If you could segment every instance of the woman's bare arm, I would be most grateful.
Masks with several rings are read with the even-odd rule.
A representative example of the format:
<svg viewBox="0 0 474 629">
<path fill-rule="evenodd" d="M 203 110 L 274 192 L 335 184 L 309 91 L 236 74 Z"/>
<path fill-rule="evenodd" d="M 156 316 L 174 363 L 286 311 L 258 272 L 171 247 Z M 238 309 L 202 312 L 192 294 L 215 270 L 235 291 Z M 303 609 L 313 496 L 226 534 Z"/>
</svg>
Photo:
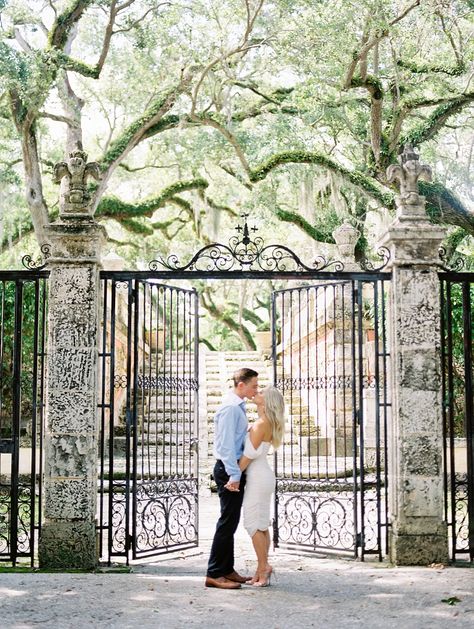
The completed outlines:
<svg viewBox="0 0 474 629">
<path fill-rule="evenodd" d="M 244 471 L 252 460 L 244 455 L 243 454 L 239 461 L 239 466 L 241 471 Z"/>
</svg>

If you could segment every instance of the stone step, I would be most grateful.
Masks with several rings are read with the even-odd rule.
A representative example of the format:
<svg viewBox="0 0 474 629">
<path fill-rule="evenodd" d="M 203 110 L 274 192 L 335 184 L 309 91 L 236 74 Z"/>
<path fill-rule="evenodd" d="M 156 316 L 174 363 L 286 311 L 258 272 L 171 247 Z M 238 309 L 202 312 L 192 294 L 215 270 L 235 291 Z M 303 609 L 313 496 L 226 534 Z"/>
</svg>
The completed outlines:
<svg viewBox="0 0 474 629">
<path fill-rule="evenodd" d="M 195 412 L 179 413 L 178 412 L 172 413 L 167 411 L 165 412 L 150 413 L 143 416 L 139 416 L 137 420 L 140 425 L 147 425 L 153 423 L 169 423 L 179 425 L 185 425 L 194 421 L 195 416 Z"/>
<path fill-rule="evenodd" d="M 137 448 L 138 459 L 145 460 L 155 461 L 156 459 L 160 462 L 166 461 L 166 459 L 177 460 L 187 459 L 191 456 L 189 443 L 189 439 L 176 441 L 167 438 L 148 442 L 142 445 L 139 441 Z M 114 464 L 126 453 L 126 438 L 114 438 Z M 146 453 L 144 457 L 141 456 L 142 453 Z M 132 449 L 132 444 L 129 445 Z"/>
<path fill-rule="evenodd" d="M 192 424 L 186 424 L 184 425 L 173 422 L 151 422 L 145 424 L 139 428 L 139 434 L 152 436 L 155 435 L 167 435 L 171 434 L 175 436 L 178 435 L 189 435 Z"/>
<path fill-rule="evenodd" d="M 158 396 L 159 395 L 147 396 L 145 404 L 146 408 L 173 408 L 184 409 L 192 407 L 193 405 L 194 392 L 189 392 L 185 397 L 167 394 Z"/>
</svg>

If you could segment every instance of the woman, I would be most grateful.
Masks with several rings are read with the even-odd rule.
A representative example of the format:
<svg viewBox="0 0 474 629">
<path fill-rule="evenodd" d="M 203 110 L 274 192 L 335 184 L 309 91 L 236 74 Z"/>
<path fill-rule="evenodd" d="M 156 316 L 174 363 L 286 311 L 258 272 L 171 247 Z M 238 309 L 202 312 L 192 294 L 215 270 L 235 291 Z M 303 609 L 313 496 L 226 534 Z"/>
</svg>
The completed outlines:
<svg viewBox="0 0 474 629">
<path fill-rule="evenodd" d="M 246 484 L 243 501 L 243 512 L 244 526 L 251 538 L 257 557 L 257 567 L 255 575 L 250 583 L 257 587 L 264 587 L 270 584 L 272 568 L 268 561 L 268 556 L 270 545 L 270 535 L 269 530 L 271 497 L 275 488 L 275 475 L 267 460 L 267 456 L 270 446 L 276 449 L 282 442 L 284 431 L 284 399 L 280 392 L 274 387 L 270 386 L 254 397 L 253 401 L 257 405 L 258 419 L 252 426 L 247 435 L 243 455 L 240 460 L 239 465 L 242 471 L 246 470 Z"/>
</svg>

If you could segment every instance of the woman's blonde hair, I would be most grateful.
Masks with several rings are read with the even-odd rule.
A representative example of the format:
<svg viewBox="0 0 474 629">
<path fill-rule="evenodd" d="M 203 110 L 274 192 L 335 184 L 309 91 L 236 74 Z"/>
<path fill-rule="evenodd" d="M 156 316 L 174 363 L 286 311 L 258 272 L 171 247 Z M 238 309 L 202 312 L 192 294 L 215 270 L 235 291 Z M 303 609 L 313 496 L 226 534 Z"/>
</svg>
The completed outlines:
<svg viewBox="0 0 474 629">
<path fill-rule="evenodd" d="M 262 390 L 265 406 L 265 413 L 272 427 L 272 434 L 271 443 L 275 449 L 279 447 L 283 440 L 285 424 L 285 407 L 283 395 L 281 394 L 279 390 L 272 386 L 268 386 Z"/>
</svg>

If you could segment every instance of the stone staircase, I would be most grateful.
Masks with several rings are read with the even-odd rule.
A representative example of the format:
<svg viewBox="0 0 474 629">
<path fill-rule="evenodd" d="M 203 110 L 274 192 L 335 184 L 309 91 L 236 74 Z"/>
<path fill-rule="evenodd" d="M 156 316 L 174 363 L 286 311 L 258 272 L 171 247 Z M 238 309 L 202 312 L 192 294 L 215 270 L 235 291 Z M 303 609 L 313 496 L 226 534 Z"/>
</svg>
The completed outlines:
<svg viewBox="0 0 474 629">
<path fill-rule="evenodd" d="M 137 414 L 137 456 L 137 468 L 143 479 L 171 475 L 194 475 L 194 464 L 189 448 L 196 444 L 198 453 L 199 486 L 202 493 L 209 493 L 211 485 L 210 477 L 214 463 L 213 451 L 214 431 L 214 417 L 223 397 L 232 386 L 232 375 L 240 367 L 250 367 L 259 373 L 259 383 L 262 388 L 271 383 L 273 375 L 272 364 L 258 352 L 219 352 L 202 349 L 200 353 L 198 402 L 199 408 L 198 442 L 194 444 L 195 428 L 193 424 L 194 392 L 169 393 L 152 387 L 139 392 Z M 325 439 L 320 437 L 305 400 L 295 391 L 285 393 L 286 411 L 286 428 L 284 441 L 286 448 L 280 448 L 277 453 L 279 469 L 283 469 L 280 463 L 283 456 L 286 460 L 286 468 L 295 457 L 299 471 L 303 471 L 317 464 L 319 469 L 333 467 L 333 458 L 328 450 Z M 126 468 L 125 451 L 125 439 L 122 425 L 115 437 L 114 473 L 124 473 Z M 176 358 L 166 365 L 166 373 L 184 378 L 193 377 L 192 367 Z M 247 413 L 250 423 L 256 419 L 256 407 L 250 401 L 247 405 Z"/>
<path fill-rule="evenodd" d="M 194 427 L 190 424 L 192 420 L 194 399 L 194 392 L 174 394 L 152 388 L 139 391 L 137 413 L 137 449 L 138 457 L 137 466 L 139 471 L 143 469 L 144 477 L 180 473 L 186 473 L 189 468 L 189 447 L 195 435 Z M 259 352 L 216 352 L 201 350 L 200 355 L 199 376 L 200 376 L 198 401 L 199 407 L 199 468 L 200 486 L 206 494 L 209 490 L 211 472 L 214 464 L 213 447 L 214 415 L 221 403 L 223 396 L 232 386 L 232 374 L 241 367 L 250 367 L 258 372 L 261 386 L 269 385 L 271 374 L 271 365 L 263 360 Z M 117 428 L 114 440 L 114 471 L 122 474 L 126 470 L 124 428 L 122 423 Z M 182 378 L 192 377 L 194 373 L 188 373 L 190 366 L 182 363 L 179 357 L 174 357 L 166 366 L 166 373 L 177 375 Z M 249 403 L 247 413 L 250 421 L 256 418 L 256 407 Z M 147 365 L 143 371 L 147 373 Z"/>
</svg>

